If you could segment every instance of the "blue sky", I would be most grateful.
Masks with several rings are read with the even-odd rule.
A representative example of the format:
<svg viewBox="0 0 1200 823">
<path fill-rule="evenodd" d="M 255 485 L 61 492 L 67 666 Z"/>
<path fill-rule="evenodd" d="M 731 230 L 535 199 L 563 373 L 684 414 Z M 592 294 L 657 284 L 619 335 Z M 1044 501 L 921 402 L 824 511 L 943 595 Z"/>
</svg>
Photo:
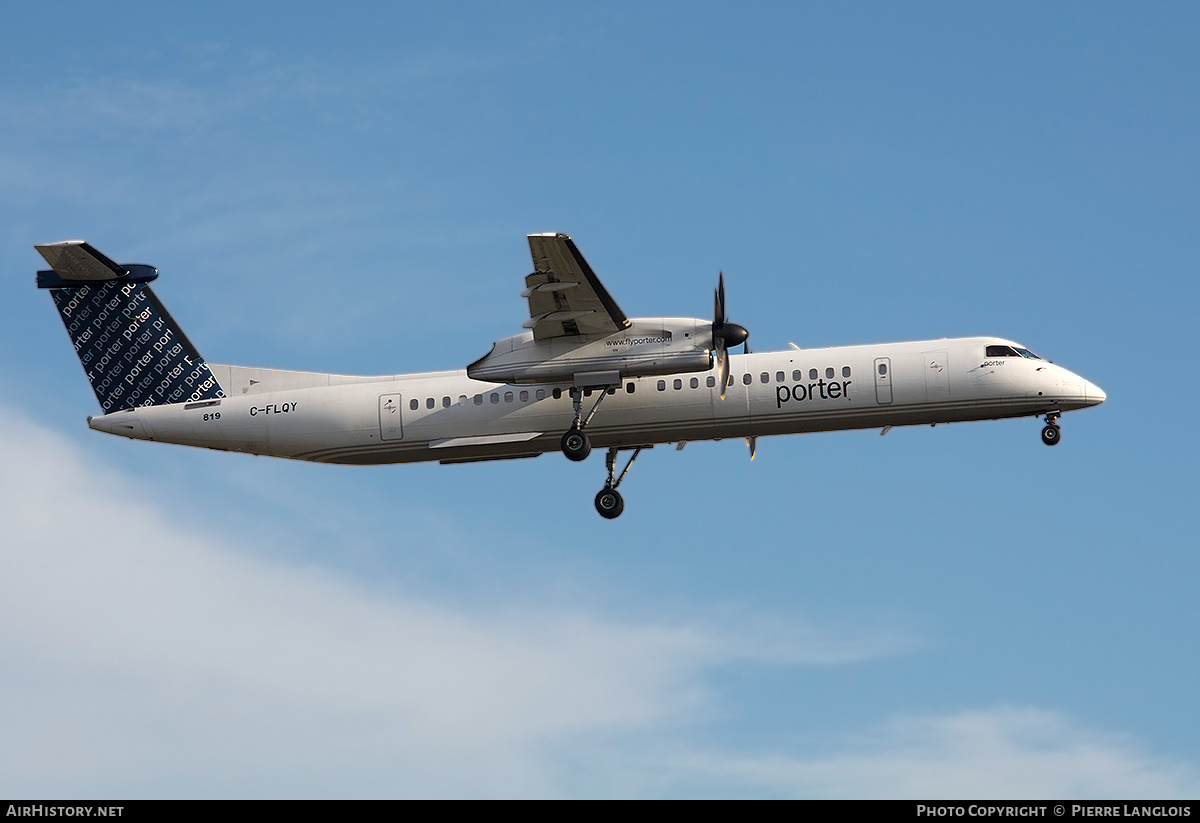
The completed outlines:
<svg viewBox="0 0 1200 823">
<path fill-rule="evenodd" d="M 192 10 L 65 3 L 9 9 L 0 43 L 0 443 L 0 794 L 57 797 L 429 796 L 1194 797 L 1200 794 L 1200 718 L 1197 714 L 1196 382 L 1187 377 L 1198 293 L 1200 12 L 1189 4 L 611 4 L 287 5 L 207 4 Z M 731 318 L 749 327 L 755 350 L 990 334 L 1012 338 L 1102 386 L 1105 405 L 1065 417 L 1062 445 L 1044 448 L 1033 420 L 761 439 L 752 464 L 741 441 L 648 451 L 625 482 L 626 514 L 606 523 L 592 509 L 603 460 L 572 464 L 558 455 L 481 465 L 354 468 L 311 465 L 118 440 L 85 428 L 97 406 L 49 299 L 33 288 L 37 243 L 82 236 L 115 259 L 158 266 L 157 293 L 211 362 L 362 374 L 460 368 L 521 326 L 528 232 L 568 231 L 629 316 L 708 316 L 717 270 L 725 271 Z"/>
</svg>

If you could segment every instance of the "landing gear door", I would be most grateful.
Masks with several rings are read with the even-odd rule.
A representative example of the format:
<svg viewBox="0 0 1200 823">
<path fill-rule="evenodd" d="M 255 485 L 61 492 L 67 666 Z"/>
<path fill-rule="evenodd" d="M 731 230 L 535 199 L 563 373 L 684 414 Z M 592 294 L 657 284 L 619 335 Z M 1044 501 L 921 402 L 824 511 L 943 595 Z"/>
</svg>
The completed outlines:
<svg viewBox="0 0 1200 823">
<path fill-rule="evenodd" d="M 886 357 L 875 358 L 874 365 L 874 378 L 877 400 L 878 404 L 892 404 L 892 374 L 890 358 Z"/>
<path fill-rule="evenodd" d="M 401 394 L 385 394 L 378 397 L 380 437 L 382 441 L 394 441 L 403 439 L 401 413 Z"/>
</svg>

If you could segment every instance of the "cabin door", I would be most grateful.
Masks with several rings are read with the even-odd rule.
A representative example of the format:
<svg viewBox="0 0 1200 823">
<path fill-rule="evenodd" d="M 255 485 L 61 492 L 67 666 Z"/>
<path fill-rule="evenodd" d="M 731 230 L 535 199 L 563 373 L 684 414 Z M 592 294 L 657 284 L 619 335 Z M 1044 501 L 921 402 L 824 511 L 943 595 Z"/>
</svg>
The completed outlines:
<svg viewBox="0 0 1200 823">
<path fill-rule="evenodd" d="M 890 358 L 886 357 L 875 358 L 874 365 L 874 378 L 877 400 L 878 404 L 892 404 L 892 376 Z"/>
</svg>

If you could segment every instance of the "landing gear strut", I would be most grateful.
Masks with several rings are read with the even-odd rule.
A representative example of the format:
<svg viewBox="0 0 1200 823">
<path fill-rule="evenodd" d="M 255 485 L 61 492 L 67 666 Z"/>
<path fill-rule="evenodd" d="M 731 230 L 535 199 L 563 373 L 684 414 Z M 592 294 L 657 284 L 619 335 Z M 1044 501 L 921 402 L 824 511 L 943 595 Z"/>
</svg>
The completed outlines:
<svg viewBox="0 0 1200 823">
<path fill-rule="evenodd" d="M 1045 418 L 1047 425 L 1042 429 L 1041 436 L 1043 442 L 1050 447 L 1059 443 L 1061 436 L 1061 432 L 1057 420 L 1059 413 L 1048 413 Z"/>
<path fill-rule="evenodd" d="M 572 425 L 563 436 L 560 442 L 561 449 L 568 459 L 578 462 L 587 458 L 591 450 L 590 440 L 584 432 L 585 427 L 590 422 L 604 398 L 608 395 L 610 387 L 604 387 L 600 389 L 600 395 L 585 418 L 582 414 L 582 401 L 583 393 L 581 389 L 573 387 L 570 392 L 575 415 Z"/>
<path fill-rule="evenodd" d="M 644 447 L 637 447 L 619 476 L 614 480 L 615 463 L 618 447 L 613 446 L 609 448 L 606 460 L 606 464 L 608 476 L 604 488 L 595 496 L 595 505 L 599 514 L 607 519 L 614 519 L 622 513 L 624 508 L 623 498 L 616 489 L 629 470 L 637 456 Z"/>
</svg>

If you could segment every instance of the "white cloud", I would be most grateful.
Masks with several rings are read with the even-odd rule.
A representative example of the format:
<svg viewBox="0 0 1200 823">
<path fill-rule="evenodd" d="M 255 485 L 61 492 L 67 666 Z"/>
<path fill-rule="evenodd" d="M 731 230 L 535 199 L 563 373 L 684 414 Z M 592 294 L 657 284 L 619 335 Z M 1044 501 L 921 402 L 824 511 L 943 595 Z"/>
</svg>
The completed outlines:
<svg viewBox="0 0 1200 823">
<path fill-rule="evenodd" d="M 0 558 L 0 649 L 9 674 L 0 683 L 0 722 L 7 744 L 0 749 L 0 792 L 25 795 L 448 794 L 522 795 L 559 793 L 556 749 L 588 735 L 630 735 L 676 726 L 712 707 L 703 674 L 715 665 L 744 657 L 807 663 L 841 662 L 890 652 L 887 641 L 839 640 L 817 630 L 756 626 L 752 643 L 739 631 L 716 632 L 683 623 L 629 622 L 562 608 L 515 605 L 477 614 L 409 594 L 379 592 L 316 567 L 299 568 L 257 559 L 213 528 L 222 518 L 198 499 L 191 512 L 147 503 L 145 486 L 89 464 L 70 445 L 0 406 L 0 450 L 7 457 L 0 481 L 0 518 L 5 533 Z"/>
<path fill-rule="evenodd" d="M 769 795 L 840 797 L 1174 797 L 1200 794 L 1200 781 L 1193 766 L 1145 753 L 1134 740 L 1085 729 L 1063 715 L 1034 708 L 995 708 L 940 716 L 906 717 L 808 753 L 731 754 L 721 741 L 697 745 L 711 719 L 730 716 L 707 679 L 714 669 L 749 660 L 784 665 L 837 665 L 911 650 L 913 640 L 888 632 L 834 631 L 727 609 L 710 621 L 618 619 L 580 608 L 522 603 L 476 610 L 349 580 L 326 569 L 264 560 L 221 530 L 222 515 L 200 496 L 190 512 L 180 504 L 147 502 L 148 484 L 97 467 L 69 443 L 0 406 L 0 686 L 0 793 L 29 796 L 340 796 Z"/>
<path fill-rule="evenodd" d="M 1185 798 L 1200 795 L 1200 775 L 1191 764 L 1149 755 L 1131 738 L 1097 732 L 1080 726 L 1059 713 L 1032 708 L 1002 707 L 938 716 L 896 718 L 875 730 L 842 742 L 840 750 L 804 759 L 790 756 L 737 758 L 717 757 L 689 758 L 679 765 L 683 772 L 711 772 L 727 780 L 739 778 L 762 791 L 809 797 L 906 798 Z"/>
</svg>

